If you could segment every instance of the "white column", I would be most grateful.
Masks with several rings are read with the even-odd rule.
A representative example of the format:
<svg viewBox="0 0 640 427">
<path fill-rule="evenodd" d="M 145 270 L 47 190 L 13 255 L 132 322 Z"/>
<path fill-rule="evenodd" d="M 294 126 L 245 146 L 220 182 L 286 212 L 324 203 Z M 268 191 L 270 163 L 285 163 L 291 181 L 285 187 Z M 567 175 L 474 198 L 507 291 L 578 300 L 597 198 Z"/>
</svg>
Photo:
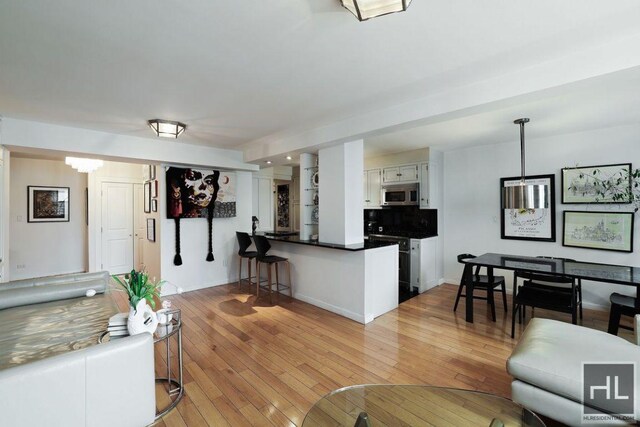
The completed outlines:
<svg viewBox="0 0 640 427">
<path fill-rule="evenodd" d="M 364 165 L 363 154 L 363 140 L 358 140 L 319 150 L 319 196 L 320 202 L 319 219 L 319 240 L 323 242 L 341 244 L 351 244 L 363 242 L 363 172 Z"/>
</svg>

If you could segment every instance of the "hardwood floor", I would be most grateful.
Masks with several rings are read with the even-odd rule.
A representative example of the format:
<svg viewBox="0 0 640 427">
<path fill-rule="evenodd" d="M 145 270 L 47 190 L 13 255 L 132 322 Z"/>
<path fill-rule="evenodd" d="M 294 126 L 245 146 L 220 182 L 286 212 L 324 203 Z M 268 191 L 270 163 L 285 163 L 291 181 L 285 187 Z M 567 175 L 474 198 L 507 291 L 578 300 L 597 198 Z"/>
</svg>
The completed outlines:
<svg viewBox="0 0 640 427">
<path fill-rule="evenodd" d="M 183 336 L 186 395 L 180 404 L 156 425 L 167 426 L 231 426 L 254 425 L 299 426 L 314 403 L 330 391 L 349 385 L 375 383 L 424 384 L 485 391 L 506 397 L 510 397 L 510 378 L 506 371 L 505 363 L 523 327 L 518 325 L 516 340 L 510 339 L 510 315 L 497 306 L 498 320 L 491 323 L 485 301 L 475 301 L 475 324 L 464 322 L 464 301 L 454 314 L 452 309 L 457 287 L 445 284 L 401 304 L 399 308 L 376 319 L 366 326 L 302 302 L 283 296 L 271 307 L 266 297 L 259 300 L 244 287 L 239 293 L 235 284 L 201 290 L 170 297 L 183 314 Z M 583 325 L 605 330 L 607 322 L 607 313 L 586 310 Z M 536 317 L 551 317 L 569 321 L 568 316 L 536 310 Z M 164 351 L 156 351 L 156 364 L 160 366 Z M 157 398 L 160 405 L 167 401 L 160 389 Z M 119 303 L 124 310 L 127 301 L 119 297 Z"/>
</svg>

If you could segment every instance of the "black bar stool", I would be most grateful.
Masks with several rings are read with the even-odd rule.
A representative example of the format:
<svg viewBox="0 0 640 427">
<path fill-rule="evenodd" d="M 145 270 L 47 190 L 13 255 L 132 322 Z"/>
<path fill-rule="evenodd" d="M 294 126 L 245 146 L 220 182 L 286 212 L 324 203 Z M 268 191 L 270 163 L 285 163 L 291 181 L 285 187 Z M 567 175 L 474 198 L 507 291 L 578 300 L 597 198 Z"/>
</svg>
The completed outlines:
<svg viewBox="0 0 640 427">
<path fill-rule="evenodd" d="M 637 314 L 640 314 L 640 309 L 637 304 L 636 298 L 616 293 L 612 293 L 610 297 L 611 306 L 608 327 L 608 333 L 615 335 L 617 335 L 619 328 L 632 330 L 634 329 L 620 324 L 621 316 L 623 315 L 633 317 Z"/>
<path fill-rule="evenodd" d="M 290 264 L 287 258 L 267 254 L 271 246 L 266 237 L 262 236 L 254 236 L 254 242 L 258 253 L 256 258 L 257 268 L 257 297 L 259 297 L 260 288 L 262 288 L 269 291 L 269 300 L 272 304 L 272 270 L 271 266 L 275 265 L 276 292 L 279 294 L 282 289 L 289 289 L 289 294 L 292 299 L 292 289 Z M 288 272 L 289 285 L 287 286 L 279 283 L 278 263 L 286 263 Z M 261 264 L 267 264 L 268 272 L 268 284 L 262 287 L 261 283 L 260 272 Z"/>
<path fill-rule="evenodd" d="M 258 252 L 254 251 L 247 252 L 247 249 L 251 246 L 252 242 L 251 238 L 248 233 L 244 232 L 236 232 L 236 236 L 238 241 L 239 247 L 238 255 L 239 257 L 239 267 L 238 286 L 238 290 L 240 290 L 242 281 L 245 280 L 247 281 L 249 285 L 253 285 L 252 278 L 252 268 L 251 264 L 252 260 L 257 259 Z M 243 279 L 241 274 L 242 270 L 242 265 L 243 259 L 247 259 L 247 265 L 248 275 L 247 279 Z M 257 260 L 256 262 L 256 270 L 257 268 Z"/>
</svg>

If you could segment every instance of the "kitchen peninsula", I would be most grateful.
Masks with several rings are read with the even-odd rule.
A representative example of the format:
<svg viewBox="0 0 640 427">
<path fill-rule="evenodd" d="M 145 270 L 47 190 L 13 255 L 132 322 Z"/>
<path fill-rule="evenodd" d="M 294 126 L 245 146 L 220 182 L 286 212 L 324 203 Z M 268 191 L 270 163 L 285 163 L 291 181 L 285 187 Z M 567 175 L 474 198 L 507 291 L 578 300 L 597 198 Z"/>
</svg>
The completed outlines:
<svg viewBox="0 0 640 427">
<path fill-rule="evenodd" d="M 311 304 L 364 324 L 385 313 L 398 307 L 398 244 L 388 242 L 373 244 L 367 242 L 348 245 L 302 240 L 296 236 L 276 236 L 266 235 L 273 247 L 268 253 L 288 258 L 291 264 L 291 269 L 294 298 Z"/>
</svg>

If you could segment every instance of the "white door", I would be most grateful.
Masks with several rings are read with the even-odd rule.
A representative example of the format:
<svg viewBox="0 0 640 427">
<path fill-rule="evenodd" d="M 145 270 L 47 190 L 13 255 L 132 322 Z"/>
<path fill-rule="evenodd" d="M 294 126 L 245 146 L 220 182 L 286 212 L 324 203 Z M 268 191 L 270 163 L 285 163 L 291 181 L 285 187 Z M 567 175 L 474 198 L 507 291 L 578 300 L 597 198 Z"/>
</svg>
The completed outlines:
<svg viewBox="0 0 640 427">
<path fill-rule="evenodd" d="M 146 230 L 145 223 L 146 221 L 144 213 L 144 189 L 142 184 L 133 184 L 133 194 L 134 200 L 133 204 L 134 226 L 133 256 L 134 262 L 134 266 L 137 270 L 141 270 L 144 258 L 144 241 L 146 237 Z"/>
<path fill-rule="evenodd" d="M 123 274 L 131 271 L 134 267 L 133 252 L 133 230 L 134 226 L 133 213 L 133 184 L 121 183 L 102 183 L 102 190 L 102 269 L 108 271 L 112 274 Z"/>
</svg>

